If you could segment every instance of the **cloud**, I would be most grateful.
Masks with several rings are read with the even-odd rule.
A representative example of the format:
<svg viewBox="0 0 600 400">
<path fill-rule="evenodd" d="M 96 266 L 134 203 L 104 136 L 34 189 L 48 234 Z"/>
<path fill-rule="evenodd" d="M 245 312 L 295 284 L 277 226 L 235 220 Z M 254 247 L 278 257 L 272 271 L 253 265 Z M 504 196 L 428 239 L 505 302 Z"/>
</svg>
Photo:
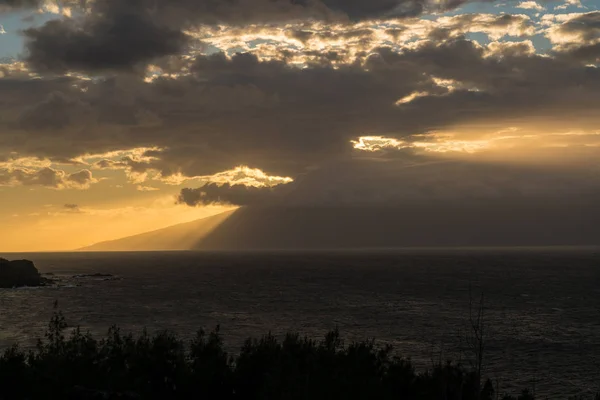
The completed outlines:
<svg viewBox="0 0 600 400">
<path fill-rule="evenodd" d="M 159 189 L 154 187 L 141 185 L 137 185 L 136 188 L 136 190 L 144 192 L 157 191 L 161 189 Z"/>
<path fill-rule="evenodd" d="M 92 172 L 86 169 L 70 173 L 59 169 L 53 168 L 53 162 L 47 159 L 32 157 L 19 158 L 14 155 L 4 156 L 0 155 L 0 186 L 41 186 L 56 189 L 87 189 L 93 184 L 99 181 L 93 177 Z"/>
<path fill-rule="evenodd" d="M 490 42 L 487 47 L 488 55 L 496 57 L 512 57 L 533 56 L 536 50 L 534 45 L 531 40 L 525 40 L 520 42 L 504 41 L 498 41 Z"/>
<path fill-rule="evenodd" d="M 323 0 L 323 3 L 331 9 L 346 14 L 350 19 L 357 20 L 375 18 L 379 18 L 405 16 L 414 16 L 419 15 L 424 12 L 439 11 L 444 11 L 458 7 L 467 1 L 455 0 L 435 2 L 424 0 L 408 1 L 410 0 Z"/>
<path fill-rule="evenodd" d="M 64 213 L 73 214 L 84 214 L 87 212 L 83 210 L 82 210 L 78 204 L 70 203 L 66 203 L 68 204 L 64 204 L 62 212 Z M 60 213 L 61 212 L 57 213 L 60 214 Z M 48 214 L 51 215 L 51 213 Z"/>
<path fill-rule="evenodd" d="M 544 21 L 550 22 L 556 21 L 560 23 L 552 26 L 548 29 L 548 37 L 553 43 L 562 45 L 583 44 L 591 44 L 600 41 L 600 10 L 587 13 L 583 13 L 551 15 L 544 16 Z"/>
<path fill-rule="evenodd" d="M 28 69 L 25 63 L 11 60 L 8 60 L 9 62 L 0 63 L 0 78 L 17 77 L 24 77 L 28 78 L 30 77 Z"/>
<path fill-rule="evenodd" d="M 560 57 L 578 62 L 597 63 L 600 58 L 600 11 L 593 11 L 595 12 L 551 15 L 544 16 L 543 21 L 550 27 L 546 29 L 546 35 L 550 41 L 554 44 L 554 50 L 557 54 Z"/>
<path fill-rule="evenodd" d="M 247 186 L 242 184 L 232 185 L 227 183 L 222 185 L 210 183 L 196 189 L 186 188 L 181 190 L 177 200 L 178 204 L 186 204 L 190 206 L 202 206 L 218 204 L 223 205 L 235 205 L 239 206 L 258 205 L 263 205 L 271 202 L 274 197 L 279 194 L 277 187 L 261 187 Z"/>
<path fill-rule="evenodd" d="M 13 11 L 34 10 L 39 12 L 43 12 L 67 15 L 70 15 L 71 7 L 78 7 L 85 4 L 85 0 L 82 1 L 78 0 L 0 0 L 0 13 Z"/>
<path fill-rule="evenodd" d="M 581 62 L 598 63 L 600 60 L 600 42 L 598 42 L 593 44 L 580 46 L 571 48 L 561 52 L 561 56 L 575 60 L 577 62 Z"/>
<path fill-rule="evenodd" d="M 90 107 L 86 104 L 78 99 L 58 91 L 51 93 L 42 101 L 24 110 L 19 117 L 19 124 L 21 128 L 33 130 L 55 130 L 65 128 L 74 125 L 83 118 L 91 113 Z"/>
<path fill-rule="evenodd" d="M 42 0 L 0 0 L 0 11 L 5 9 L 6 10 L 21 8 L 37 8 L 42 4 Z"/>
<path fill-rule="evenodd" d="M 326 61 L 297 66 L 282 59 L 262 59 L 256 54 L 229 55 L 222 53 L 181 57 L 176 64 L 180 68 L 147 82 L 140 76 L 121 75 L 92 79 L 72 75 L 59 77 L 43 76 L 35 78 L 11 77 L 0 79 L 0 101 L 4 106 L 0 111 L 0 146 L 4 151 L 56 160 L 74 159 L 86 155 L 147 148 L 143 159 L 124 154 L 90 161 L 90 169 L 124 169 L 137 184 L 153 176 L 182 182 L 187 178 L 208 177 L 244 165 L 259 169 L 269 176 L 294 178 L 333 159 L 346 157 L 354 152 L 351 141 L 361 137 L 377 136 L 410 142 L 415 135 L 426 135 L 464 125 L 531 127 L 540 130 L 557 127 L 584 130 L 596 129 L 598 120 L 594 106 L 600 99 L 600 73 L 580 61 L 533 53 L 533 43 L 526 41 L 510 43 L 500 41 L 484 46 L 460 36 L 441 40 L 423 39 L 402 48 L 382 46 L 338 64 Z M 523 26 L 527 18 L 495 19 L 469 17 L 468 21 L 489 21 L 492 26 Z M 422 93 L 409 101 L 397 103 L 413 93 Z"/>
<path fill-rule="evenodd" d="M 27 52 L 25 57 L 32 69 L 43 72 L 56 72 L 74 71 L 96 74 L 112 71 L 136 71 L 140 73 L 150 62 L 161 62 L 162 57 L 179 54 L 185 50 L 190 42 L 190 35 L 208 25 L 221 30 L 224 26 L 247 27 L 256 24 L 268 24 L 282 26 L 286 23 L 302 23 L 318 21 L 334 22 L 345 26 L 349 23 L 375 19 L 380 20 L 415 17 L 425 12 L 438 12 L 455 8 L 466 2 L 461 0 L 440 1 L 420 0 L 242 0 L 216 2 L 212 0 L 138 0 L 132 1 L 97 0 L 79 3 L 80 10 L 71 17 L 71 7 L 78 6 L 69 2 L 59 7 L 58 3 L 50 3 L 45 6 L 50 12 L 67 14 L 66 18 L 50 20 L 40 27 L 34 27 L 24 31 Z M 370 29 L 362 28 L 353 33 L 361 36 L 368 34 Z M 297 31 L 295 36 L 301 40 L 301 35 L 308 32 Z M 351 36 L 345 35 L 349 41 Z"/>
<path fill-rule="evenodd" d="M 519 166 L 435 158 L 430 156 L 416 156 L 404 152 L 401 157 L 392 157 L 383 162 L 368 158 L 348 160 L 332 163 L 325 167 L 307 174 L 293 183 L 267 188 L 256 188 L 239 185 L 221 185 L 211 184 L 196 188 L 188 188 L 181 190 L 177 203 L 193 206 L 201 206 L 213 204 L 229 204 L 241 206 L 284 206 L 288 207 L 327 206 L 389 206 L 398 207 L 428 204 L 445 207 L 449 204 L 476 204 L 480 202 L 494 202 L 510 204 L 523 204 L 541 201 L 566 204 L 576 198 L 591 201 L 600 197 L 598 186 L 600 178 L 594 169 L 583 169 L 566 170 L 559 168 L 541 168 L 537 166 Z"/>
<path fill-rule="evenodd" d="M 516 8 L 527 9 L 532 10 L 541 11 L 545 10 L 545 8 L 535 1 L 523 1 L 516 5 Z"/>
<path fill-rule="evenodd" d="M 189 33 L 207 45 L 216 47 L 229 54 L 242 50 L 253 53 L 262 60 L 278 59 L 294 65 L 328 65 L 337 66 L 355 62 L 357 57 L 364 57 L 382 47 L 390 47 L 397 51 L 417 45 L 420 41 L 430 39 L 440 42 L 451 39 L 456 39 L 468 33 L 482 33 L 496 41 L 506 35 L 524 37 L 535 34 L 535 24 L 528 15 L 461 14 L 450 16 L 432 16 L 426 19 L 420 18 L 395 19 L 386 21 L 347 23 L 325 23 L 318 21 L 282 25 L 218 26 L 202 26 Z"/>
<path fill-rule="evenodd" d="M 431 201 L 438 203 L 497 199 L 566 198 L 594 192 L 599 179 L 584 167 L 597 166 L 600 146 L 597 133 L 600 92 L 598 12 L 536 16 L 532 14 L 432 13 L 459 7 L 464 1 L 336 0 L 241 0 L 227 1 L 189 0 L 97 0 L 80 4 L 61 3 L 73 11 L 69 17 L 57 3 L 11 2 L 11 6 L 51 10 L 53 20 L 24 31 L 27 46 L 24 61 L 0 63 L 0 185 L 40 186 L 58 189 L 84 189 L 106 176 L 130 182 L 133 191 L 178 190 L 164 185 L 186 186 L 177 201 L 190 205 L 231 204 L 235 205 L 410 204 Z M 544 32 L 554 47 L 550 51 L 534 36 Z M 521 2 L 521 8 L 537 11 L 545 3 Z"/>
<path fill-rule="evenodd" d="M 71 70 L 95 73 L 110 70 L 132 71 L 138 67 L 163 56 L 179 53 L 187 43 L 188 37 L 178 30 L 154 23 L 148 16 L 131 13 L 120 12 L 115 14 L 103 14 L 89 17 L 83 21 L 79 21 L 71 19 L 51 20 L 39 28 L 31 28 L 24 31 L 27 52 L 26 60 L 31 67 L 39 71 L 63 72 Z"/>
<path fill-rule="evenodd" d="M 566 0 L 563 4 L 559 5 L 554 8 L 556 10 L 562 10 L 566 9 L 571 6 L 578 8 L 586 8 L 582 5 L 581 0 Z"/>
<path fill-rule="evenodd" d="M 68 175 L 67 180 L 68 182 L 72 182 L 75 186 L 78 186 L 82 188 L 88 188 L 91 183 L 95 182 L 91 171 L 87 170 L 81 170 L 81 171 Z"/>
<path fill-rule="evenodd" d="M 234 169 L 218 173 L 211 176 L 197 177 L 197 179 L 204 180 L 211 183 L 221 184 L 240 185 L 259 187 L 271 187 L 283 184 L 287 184 L 293 181 L 292 177 L 271 176 L 256 168 L 250 168 L 246 166 L 239 166 Z"/>
<path fill-rule="evenodd" d="M 70 174 L 64 171 L 55 169 L 48 167 L 37 170 L 20 168 L 8 169 L 0 169 L 0 186 L 41 186 L 60 190 L 65 189 L 85 189 L 89 188 L 91 184 L 98 182 L 89 170 L 82 170 L 78 172 Z"/>
<path fill-rule="evenodd" d="M 34 6 L 37 7 L 41 2 L 40 0 L 1 0 L 0 5 L 4 5 L 14 7 L 30 7 Z"/>
<path fill-rule="evenodd" d="M 58 3 L 42 0 L 2 0 L 0 6 L 15 8 L 41 8 L 46 4 L 55 5 L 59 4 L 65 7 L 75 7 L 88 13 L 99 12 L 105 13 L 120 10 L 141 13 L 154 13 L 163 20 L 175 24 L 195 23 L 212 24 L 241 24 L 287 22 L 297 20 L 343 18 L 354 21 L 414 16 L 427 12 L 439 12 L 454 9 L 468 2 L 468 0 L 446 0 L 442 1 L 420 0 L 242 0 L 217 2 L 210 0 L 137 0 L 125 2 L 114 0 L 98 0 L 90 1 L 68 0 Z"/>
<path fill-rule="evenodd" d="M 507 35 L 519 37 L 524 37 L 534 34 L 535 30 L 534 25 L 529 16 L 523 15 L 519 15 L 503 14 L 499 15 L 489 14 L 463 14 L 450 17 L 441 17 L 434 23 L 435 29 L 441 29 L 447 32 L 450 37 L 458 37 L 463 34 L 470 32 L 481 32 L 486 34 L 493 39 L 498 39 Z"/>
<path fill-rule="evenodd" d="M 258 169 L 241 166 L 231 170 L 204 177 L 197 177 L 200 181 L 208 182 L 199 188 L 182 188 L 176 203 L 192 206 L 219 204 L 243 206 L 257 204 L 264 204 L 279 197 L 292 186 L 293 179 L 288 177 L 270 176 Z"/>
</svg>

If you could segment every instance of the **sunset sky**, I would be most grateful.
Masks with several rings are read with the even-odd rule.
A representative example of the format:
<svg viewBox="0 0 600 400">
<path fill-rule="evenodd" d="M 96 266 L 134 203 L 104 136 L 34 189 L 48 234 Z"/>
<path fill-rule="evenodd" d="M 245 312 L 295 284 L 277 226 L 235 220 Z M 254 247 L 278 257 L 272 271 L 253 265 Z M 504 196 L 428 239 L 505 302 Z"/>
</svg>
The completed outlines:
<svg viewBox="0 0 600 400">
<path fill-rule="evenodd" d="M 530 198 L 572 206 L 573 201 L 600 198 L 600 1 L 548 1 L 305 0 L 0 0 L 0 251 L 67 250 L 200 218 L 240 206 L 263 204 L 319 205 L 356 204 L 374 207 L 435 201 L 441 204 L 469 199 L 498 199 L 508 204 Z"/>
</svg>

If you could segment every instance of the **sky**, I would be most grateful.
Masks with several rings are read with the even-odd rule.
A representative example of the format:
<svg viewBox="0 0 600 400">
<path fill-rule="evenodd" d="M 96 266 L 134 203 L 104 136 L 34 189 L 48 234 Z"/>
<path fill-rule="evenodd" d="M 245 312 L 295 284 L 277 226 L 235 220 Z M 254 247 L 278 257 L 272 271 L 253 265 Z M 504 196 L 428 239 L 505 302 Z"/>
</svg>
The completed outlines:
<svg viewBox="0 0 600 400">
<path fill-rule="evenodd" d="M 426 202 L 435 208 L 486 201 L 510 206 L 526 202 L 552 203 L 566 210 L 595 203 L 599 198 L 600 112 L 600 1 L 340 0 L 0 0 L 0 251 L 69 250 L 205 217 L 244 205 L 403 207 Z"/>
</svg>

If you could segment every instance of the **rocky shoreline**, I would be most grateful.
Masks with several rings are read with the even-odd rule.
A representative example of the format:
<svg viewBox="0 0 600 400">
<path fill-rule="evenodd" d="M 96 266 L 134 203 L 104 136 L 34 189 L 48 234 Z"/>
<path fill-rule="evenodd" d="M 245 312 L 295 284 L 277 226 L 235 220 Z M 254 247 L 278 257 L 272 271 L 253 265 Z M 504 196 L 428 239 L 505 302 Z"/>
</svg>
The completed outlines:
<svg viewBox="0 0 600 400">
<path fill-rule="evenodd" d="M 28 260 L 14 260 L 10 261 L 0 257 L 0 288 L 33 287 L 46 286 L 52 284 L 53 280 L 42 276 L 37 269 L 32 261 Z"/>
</svg>

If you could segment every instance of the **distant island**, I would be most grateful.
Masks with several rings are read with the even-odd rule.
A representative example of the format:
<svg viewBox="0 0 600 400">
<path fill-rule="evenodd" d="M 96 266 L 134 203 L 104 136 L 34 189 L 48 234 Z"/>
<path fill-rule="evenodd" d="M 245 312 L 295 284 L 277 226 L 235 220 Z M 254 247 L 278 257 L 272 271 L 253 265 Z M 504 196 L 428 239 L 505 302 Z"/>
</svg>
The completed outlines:
<svg viewBox="0 0 600 400">
<path fill-rule="evenodd" d="M 409 207 L 370 207 L 350 206 L 328 207 L 293 206 L 244 207 L 202 219 L 128 237 L 99 243 L 78 250 L 87 251 L 162 251 L 185 250 L 226 251 L 249 250 L 298 250 L 373 249 L 411 247 L 562 246 L 575 246 L 598 245 L 600 241 L 600 221 L 586 213 L 584 208 L 574 208 L 568 211 L 554 205 L 534 203 L 508 207 L 502 204 L 466 202 L 454 204 L 416 204 Z"/>
<path fill-rule="evenodd" d="M 16 260 L 10 261 L 0 257 L 0 288 L 10 288 L 28 286 L 32 287 L 43 286 L 52 282 L 49 279 L 42 277 L 32 261 L 28 260 Z"/>
</svg>

